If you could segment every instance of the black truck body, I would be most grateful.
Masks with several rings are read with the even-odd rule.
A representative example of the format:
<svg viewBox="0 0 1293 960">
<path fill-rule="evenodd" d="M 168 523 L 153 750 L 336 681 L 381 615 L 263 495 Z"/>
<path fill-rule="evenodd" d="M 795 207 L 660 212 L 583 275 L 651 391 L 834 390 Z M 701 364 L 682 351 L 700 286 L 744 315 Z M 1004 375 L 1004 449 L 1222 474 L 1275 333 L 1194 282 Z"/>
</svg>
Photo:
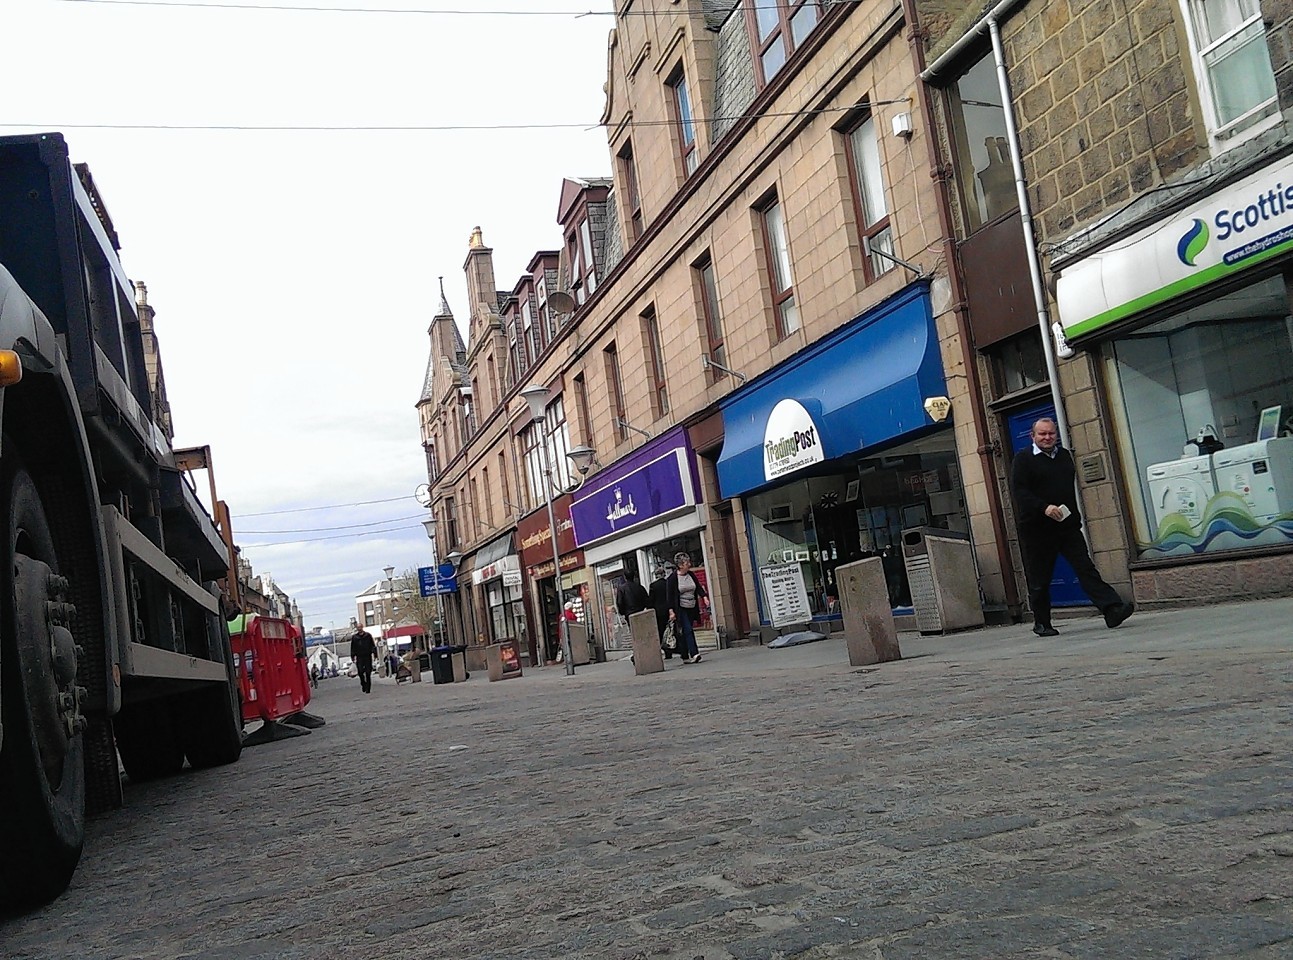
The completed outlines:
<svg viewBox="0 0 1293 960">
<path fill-rule="evenodd" d="M 0 137 L 0 549 L 0 821 L 0 913 L 46 901 L 66 888 L 81 854 L 85 815 L 122 804 L 119 762 L 132 781 L 171 775 L 183 768 L 233 762 L 241 751 L 241 715 L 226 623 L 217 582 L 229 572 L 227 547 L 181 469 L 155 411 L 134 289 L 120 264 L 116 232 L 87 168 L 73 164 L 61 134 Z"/>
</svg>

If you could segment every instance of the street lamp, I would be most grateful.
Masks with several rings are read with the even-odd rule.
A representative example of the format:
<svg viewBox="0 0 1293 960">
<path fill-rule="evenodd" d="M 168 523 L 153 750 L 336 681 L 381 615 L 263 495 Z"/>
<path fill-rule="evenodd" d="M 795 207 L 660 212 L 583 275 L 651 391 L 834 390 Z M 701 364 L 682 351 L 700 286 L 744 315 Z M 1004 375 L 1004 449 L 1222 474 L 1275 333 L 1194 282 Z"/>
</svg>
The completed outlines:
<svg viewBox="0 0 1293 960">
<path fill-rule="evenodd" d="M 391 648 L 390 631 L 395 625 L 393 610 L 394 602 L 393 575 L 395 569 L 394 566 L 385 566 L 384 570 L 386 581 L 385 601 L 383 605 L 383 643 L 386 647 L 389 654 Z"/>
<path fill-rule="evenodd" d="M 547 440 L 544 433 L 549 392 L 548 388 L 538 384 L 532 384 L 519 393 L 528 404 L 532 421 L 538 433 L 537 440 L 542 452 L 546 482 L 544 490 L 554 564 L 554 585 L 556 596 L 559 635 L 564 657 L 567 676 L 575 673 L 568 623 L 564 615 L 564 593 L 562 586 L 557 532 L 553 507 L 553 496 L 556 485 Z M 574 448 L 567 453 L 581 475 L 577 488 L 595 459 L 594 449 L 585 445 Z"/>
<path fill-rule="evenodd" d="M 437 519 L 433 516 L 422 522 L 432 546 L 432 566 L 433 592 L 435 600 L 436 622 L 440 627 L 441 633 L 439 640 L 439 645 L 446 645 L 446 625 L 442 618 L 442 613 L 439 584 L 439 568 L 438 547 L 436 539 L 436 533 Z"/>
</svg>

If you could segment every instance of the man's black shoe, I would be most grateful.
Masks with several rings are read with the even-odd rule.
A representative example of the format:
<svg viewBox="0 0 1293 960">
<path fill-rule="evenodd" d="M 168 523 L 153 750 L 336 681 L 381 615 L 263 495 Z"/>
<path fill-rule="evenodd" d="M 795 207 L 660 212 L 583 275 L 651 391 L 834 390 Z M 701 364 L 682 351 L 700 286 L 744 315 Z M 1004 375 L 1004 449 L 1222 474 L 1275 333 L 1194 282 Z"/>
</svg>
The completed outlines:
<svg viewBox="0 0 1293 960">
<path fill-rule="evenodd" d="M 1059 631 L 1047 624 L 1035 624 L 1032 629 L 1035 634 L 1040 637 L 1051 637 L 1059 635 Z"/>
<path fill-rule="evenodd" d="M 1125 602 L 1109 609 L 1105 614 L 1105 620 L 1107 627 L 1112 628 L 1117 627 L 1130 617 L 1134 613 L 1135 606 L 1133 602 Z"/>
</svg>

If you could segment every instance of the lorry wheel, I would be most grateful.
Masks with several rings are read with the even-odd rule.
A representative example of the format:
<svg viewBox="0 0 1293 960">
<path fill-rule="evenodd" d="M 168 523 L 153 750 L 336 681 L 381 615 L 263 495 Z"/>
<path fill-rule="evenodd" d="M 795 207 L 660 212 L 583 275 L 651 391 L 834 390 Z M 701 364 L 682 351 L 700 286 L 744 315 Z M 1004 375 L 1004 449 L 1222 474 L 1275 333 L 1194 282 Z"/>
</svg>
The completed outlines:
<svg viewBox="0 0 1293 960">
<path fill-rule="evenodd" d="M 222 658 L 226 669 L 227 683 L 222 685 L 212 684 L 186 698 L 181 707 L 180 735 L 189 763 L 195 770 L 233 763 L 239 759 L 242 747 L 242 733 L 241 710 L 232 651 L 227 631 L 222 623 L 214 623 L 223 638 Z"/>
<path fill-rule="evenodd" d="M 46 515 L 32 477 L 17 463 L 6 442 L 5 467 L 0 473 L 0 616 L 0 708 L 3 720 L 3 741 L 0 752 L 0 909 L 5 912 L 44 903 L 64 891 L 80 858 L 85 829 L 85 787 L 79 689 L 75 682 L 77 650 L 67 626 L 66 581 L 58 576 L 58 564 Z"/>
<path fill-rule="evenodd" d="M 184 761 L 184 751 L 175 731 L 174 716 L 171 701 L 163 699 L 125 704 L 112 722 L 122 766 L 132 783 L 138 783 L 174 775 L 181 771 Z"/>
</svg>

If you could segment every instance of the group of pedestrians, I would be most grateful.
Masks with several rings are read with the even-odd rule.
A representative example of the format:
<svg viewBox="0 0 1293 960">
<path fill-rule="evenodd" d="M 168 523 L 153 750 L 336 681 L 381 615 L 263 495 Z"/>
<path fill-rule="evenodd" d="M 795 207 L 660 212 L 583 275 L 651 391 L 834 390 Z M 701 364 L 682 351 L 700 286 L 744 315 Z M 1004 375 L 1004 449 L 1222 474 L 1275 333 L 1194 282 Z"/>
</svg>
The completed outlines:
<svg viewBox="0 0 1293 960">
<path fill-rule="evenodd" d="M 655 612 L 659 642 L 665 659 L 672 659 L 675 647 L 686 664 L 700 663 L 702 659 L 696 642 L 694 625 L 704 612 L 708 599 L 707 589 L 691 568 L 690 554 L 680 552 L 674 556 L 675 569 L 667 575 L 663 567 L 656 567 L 650 588 L 642 587 L 635 572 L 630 572 L 617 592 L 616 605 L 618 612 L 625 617 L 651 608 Z M 671 635 L 674 639 L 673 646 L 667 641 Z"/>
</svg>

